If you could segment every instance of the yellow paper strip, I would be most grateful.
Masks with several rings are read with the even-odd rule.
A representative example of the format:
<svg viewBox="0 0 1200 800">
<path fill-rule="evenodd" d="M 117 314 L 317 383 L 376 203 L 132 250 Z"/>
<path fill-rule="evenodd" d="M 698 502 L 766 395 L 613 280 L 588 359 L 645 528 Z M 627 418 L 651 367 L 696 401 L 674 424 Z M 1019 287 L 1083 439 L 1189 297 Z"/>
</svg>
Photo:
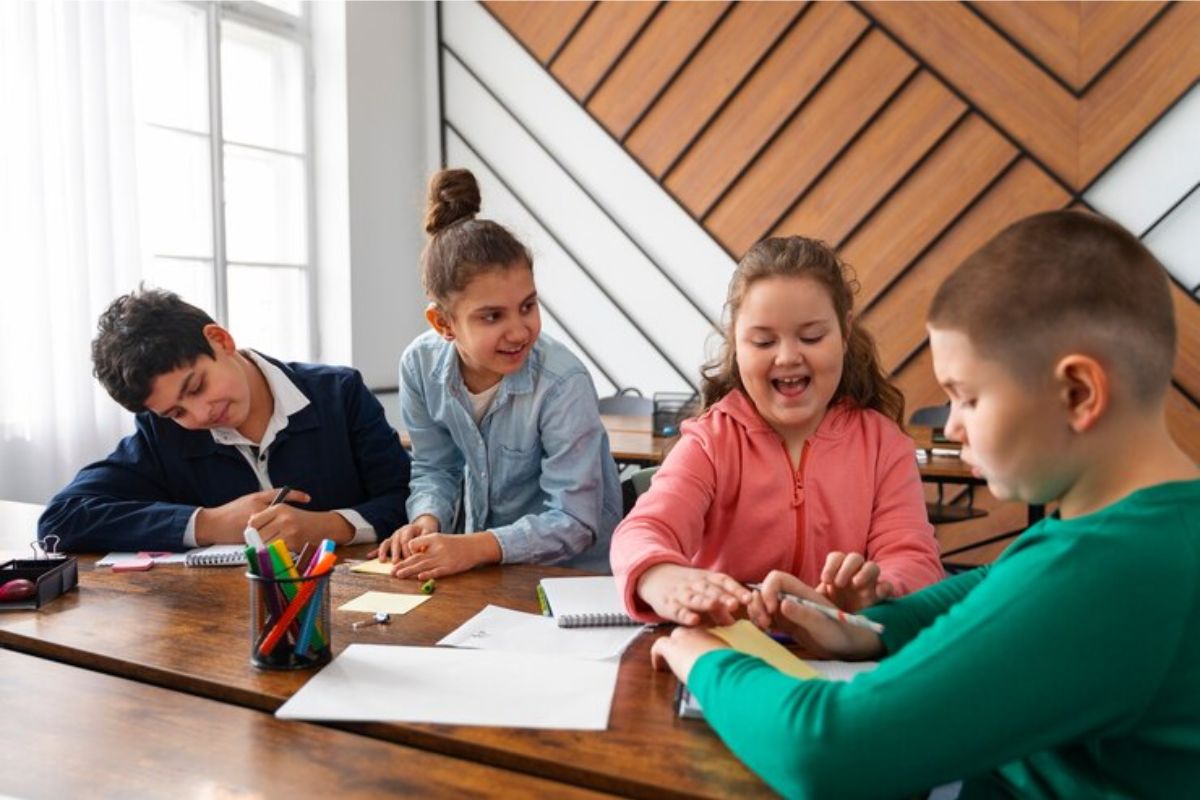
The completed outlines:
<svg viewBox="0 0 1200 800">
<path fill-rule="evenodd" d="M 740 620 L 733 625 L 711 628 L 710 632 L 730 645 L 733 649 L 759 658 L 783 673 L 799 679 L 823 679 L 823 676 L 812 667 L 765 633 L 748 620 Z"/>
<path fill-rule="evenodd" d="M 381 562 L 376 559 L 370 559 L 351 566 L 349 571 L 353 573 L 390 575 L 392 570 L 395 565 L 390 562 Z"/>
<path fill-rule="evenodd" d="M 432 598 L 428 595 L 414 595 L 373 591 L 369 591 L 339 607 L 340 611 L 352 611 L 373 613 L 378 612 L 386 612 L 390 614 L 404 614 Z"/>
</svg>

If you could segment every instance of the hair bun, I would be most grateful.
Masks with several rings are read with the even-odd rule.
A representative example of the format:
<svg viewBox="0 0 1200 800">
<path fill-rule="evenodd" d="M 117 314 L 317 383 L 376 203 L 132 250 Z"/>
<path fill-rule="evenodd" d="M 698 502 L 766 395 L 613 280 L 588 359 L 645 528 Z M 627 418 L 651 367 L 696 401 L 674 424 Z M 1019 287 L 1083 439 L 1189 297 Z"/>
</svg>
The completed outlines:
<svg viewBox="0 0 1200 800">
<path fill-rule="evenodd" d="M 431 179 L 429 186 L 428 205 L 424 222 L 424 229 L 431 237 L 450 225 L 463 219 L 474 217 L 480 211 L 481 201 L 479 188 L 475 176 L 468 169 L 450 169 L 437 172 Z"/>
</svg>

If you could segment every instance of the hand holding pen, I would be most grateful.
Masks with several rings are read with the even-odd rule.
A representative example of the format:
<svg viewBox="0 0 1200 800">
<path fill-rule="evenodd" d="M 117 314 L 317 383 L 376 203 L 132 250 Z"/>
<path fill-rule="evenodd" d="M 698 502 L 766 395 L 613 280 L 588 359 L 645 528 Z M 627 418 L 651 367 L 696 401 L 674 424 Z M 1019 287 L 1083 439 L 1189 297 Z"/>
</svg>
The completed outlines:
<svg viewBox="0 0 1200 800">
<path fill-rule="evenodd" d="M 879 634 L 884 629 L 877 623 L 859 615 L 849 614 L 829 605 L 822 595 L 791 574 L 776 570 L 771 572 L 761 584 L 748 584 L 756 592 L 749 609 L 750 619 L 761 627 L 787 632 L 797 643 L 805 656 L 828 659 L 859 660 L 881 657 L 884 650 Z"/>
</svg>

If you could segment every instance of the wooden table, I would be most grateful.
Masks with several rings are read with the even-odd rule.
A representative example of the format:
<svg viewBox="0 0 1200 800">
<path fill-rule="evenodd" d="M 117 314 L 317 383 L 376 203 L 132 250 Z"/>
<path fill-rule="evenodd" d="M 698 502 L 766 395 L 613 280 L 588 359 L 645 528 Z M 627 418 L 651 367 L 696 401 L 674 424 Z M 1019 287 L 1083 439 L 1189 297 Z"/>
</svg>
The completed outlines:
<svg viewBox="0 0 1200 800">
<path fill-rule="evenodd" d="M 306 682 L 311 672 L 261 672 L 249 664 L 248 591 L 244 574 L 238 568 L 194 568 L 160 565 L 147 572 L 117 573 L 92 567 L 95 557 L 81 558 L 79 588 L 35 612 L 0 613 L 0 646 L 30 654 L 259 711 L 273 712 Z M 360 734 L 599 791 L 644 797 L 729 797 L 770 796 L 769 789 L 731 754 L 704 722 L 677 718 L 672 700 L 677 683 L 671 674 L 652 671 L 647 653 L 657 631 L 640 636 L 622 660 L 607 732 L 525 730 L 407 723 L 368 723 L 336 726 Z M 364 615 L 332 611 L 332 638 L 335 655 L 353 642 L 416 645 L 431 645 L 490 603 L 535 613 L 537 609 L 535 586 L 542 576 L 575 574 L 564 568 L 515 565 L 490 567 L 439 580 L 434 599 L 387 625 L 351 630 L 350 623 Z M 333 609 L 367 590 L 417 592 L 417 582 L 348 573 L 344 564 L 332 579 Z M 14 532 L 0 518 L 0 531 L 10 539 Z M 367 545 L 346 550 L 364 556 Z"/>
<path fill-rule="evenodd" d="M 336 794 L 340 798 L 375 798 L 385 796 L 420 796 L 424 798 L 493 797 L 547 797 L 598 798 L 606 795 L 318 725 L 280 721 L 266 713 L 0 649 L 0 694 L 3 698 L 4 724 L 0 729 L 0 772 L 4 792 L 27 798 L 106 797 L 261 797 L 306 798 Z"/>
</svg>

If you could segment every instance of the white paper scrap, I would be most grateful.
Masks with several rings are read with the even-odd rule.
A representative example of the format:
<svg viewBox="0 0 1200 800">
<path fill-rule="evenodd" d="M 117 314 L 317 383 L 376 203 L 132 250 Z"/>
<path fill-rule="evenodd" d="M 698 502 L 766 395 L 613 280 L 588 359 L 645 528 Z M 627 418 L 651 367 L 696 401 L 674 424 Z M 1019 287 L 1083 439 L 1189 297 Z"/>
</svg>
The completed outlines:
<svg viewBox="0 0 1200 800">
<path fill-rule="evenodd" d="M 552 617 L 521 612 L 488 604 L 483 610 L 437 643 L 448 646 L 532 653 L 549 653 L 588 659 L 605 659 L 618 657 L 645 628 L 632 627 L 560 628 Z"/>
</svg>

